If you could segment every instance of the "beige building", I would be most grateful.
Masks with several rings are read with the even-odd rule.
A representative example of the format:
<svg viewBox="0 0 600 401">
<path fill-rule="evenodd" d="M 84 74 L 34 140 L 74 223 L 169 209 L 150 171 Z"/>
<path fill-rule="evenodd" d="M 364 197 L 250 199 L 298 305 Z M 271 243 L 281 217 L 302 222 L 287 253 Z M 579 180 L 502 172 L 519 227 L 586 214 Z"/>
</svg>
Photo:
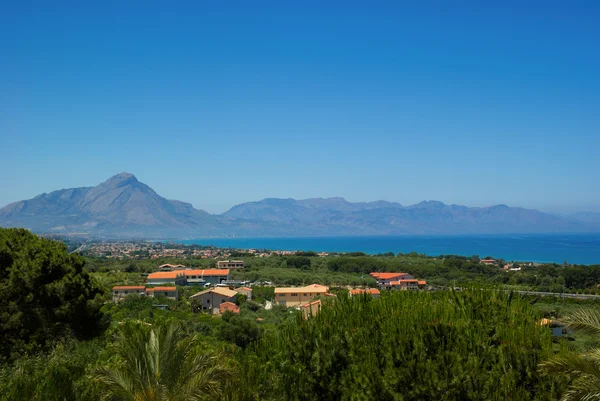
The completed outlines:
<svg viewBox="0 0 600 401">
<path fill-rule="evenodd" d="M 222 261 L 217 261 L 217 268 L 220 269 L 231 269 L 244 268 L 244 261 L 238 260 L 226 260 Z"/>
<path fill-rule="evenodd" d="M 417 290 L 425 288 L 427 282 L 423 280 L 411 279 L 404 279 L 402 280 L 394 281 L 389 284 L 389 288 L 395 289 L 406 290 Z"/>
<path fill-rule="evenodd" d="M 317 284 L 313 284 L 305 287 L 289 287 L 275 288 L 275 300 L 276 304 L 288 307 L 292 307 L 306 304 L 310 302 L 315 298 L 321 296 L 328 296 L 329 287 Z"/>
<path fill-rule="evenodd" d="M 239 294 L 246 295 L 247 299 L 248 300 L 252 300 L 252 289 L 248 287 L 240 287 L 235 289 Z"/>
<path fill-rule="evenodd" d="M 194 294 L 189 298 L 197 299 L 200 303 L 202 310 L 208 310 L 214 313 L 220 313 L 219 309 L 221 304 L 226 302 L 230 302 L 235 303 L 235 297 L 239 292 L 222 287 L 216 287 Z"/>
</svg>

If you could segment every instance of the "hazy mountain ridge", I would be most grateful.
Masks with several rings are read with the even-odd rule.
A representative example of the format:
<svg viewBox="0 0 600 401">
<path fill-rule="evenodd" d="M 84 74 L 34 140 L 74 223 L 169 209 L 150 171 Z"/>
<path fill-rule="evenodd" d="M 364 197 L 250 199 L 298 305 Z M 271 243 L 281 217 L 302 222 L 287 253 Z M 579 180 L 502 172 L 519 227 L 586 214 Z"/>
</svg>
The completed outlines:
<svg viewBox="0 0 600 401">
<path fill-rule="evenodd" d="M 582 232 L 600 231 L 599 214 L 583 213 L 570 216 L 557 216 L 529 209 L 499 205 L 488 207 L 470 207 L 459 205 L 447 205 L 438 201 L 426 201 L 408 206 L 386 201 L 362 202 L 353 203 L 341 198 L 315 198 L 302 200 L 271 198 L 237 205 L 221 215 L 212 215 L 185 202 L 163 198 L 147 185 L 138 181 L 132 174 L 121 173 L 94 187 L 64 189 L 39 195 L 32 199 L 11 203 L 0 210 L 0 226 L 25 227 L 37 232 L 84 233 L 109 237 L 135 237 L 158 238 L 162 237 L 237 236 L 383 235 L 404 234 L 476 234 Z"/>
</svg>

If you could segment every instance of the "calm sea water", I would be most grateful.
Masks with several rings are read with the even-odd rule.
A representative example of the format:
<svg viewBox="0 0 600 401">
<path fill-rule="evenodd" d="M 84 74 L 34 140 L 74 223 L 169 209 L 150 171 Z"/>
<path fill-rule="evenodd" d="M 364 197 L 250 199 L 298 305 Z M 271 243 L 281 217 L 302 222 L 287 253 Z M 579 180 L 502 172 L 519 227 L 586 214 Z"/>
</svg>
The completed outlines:
<svg viewBox="0 0 600 401">
<path fill-rule="evenodd" d="M 363 252 L 371 254 L 388 252 L 401 253 L 415 252 L 435 256 L 443 254 L 491 256 L 507 260 L 563 263 L 565 261 L 577 264 L 600 264 L 600 234 L 583 234 L 579 235 L 500 235 L 478 236 L 387 236 L 353 237 L 302 237 L 294 238 L 288 237 L 276 238 L 272 237 L 258 238 L 208 238 L 180 241 L 185 244 L 196 244 L 245 249 L 293 250 L 336 252 Z"/>
</svg>

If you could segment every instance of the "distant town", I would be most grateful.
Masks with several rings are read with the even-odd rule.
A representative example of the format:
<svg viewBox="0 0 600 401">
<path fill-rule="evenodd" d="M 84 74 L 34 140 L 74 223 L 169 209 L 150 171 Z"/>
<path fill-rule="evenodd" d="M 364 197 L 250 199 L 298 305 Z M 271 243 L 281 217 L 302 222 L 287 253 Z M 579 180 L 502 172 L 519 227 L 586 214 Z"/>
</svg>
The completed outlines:
<svg viewBox="0 0 600 401">
<path fill-rule="evenodd" d="M 182 259 L 199 258 L 203 259 L 228 258 L 238 256 L 267 257 L 273 255 L 293 255 L 299 251 L 281 250 L 230 248 L 221 248 L 213 246 L 191 245 L 182 244 L 171 241 L 161 242 L 139 241 L 87 241 L 48 235 L 44 237 L 60 240 L 68 245 L 69 252 L 76 252 L 84 256 L 99 257 L 124 260 L 129 259 L 150 259 L 173 258 Z M 320 252 L 314 255 L 325 257 L 336 253 Z"/>
</svg>

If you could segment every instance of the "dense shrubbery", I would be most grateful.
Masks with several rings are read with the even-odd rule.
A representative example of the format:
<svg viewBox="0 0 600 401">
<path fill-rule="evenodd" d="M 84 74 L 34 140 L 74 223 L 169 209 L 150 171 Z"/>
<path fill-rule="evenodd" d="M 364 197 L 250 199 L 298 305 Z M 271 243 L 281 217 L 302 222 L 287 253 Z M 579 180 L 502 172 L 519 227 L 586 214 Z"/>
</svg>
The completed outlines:
<svg viewBox="0 0 600 401">
<path fill-rule="evenodd" d="M 443 292 L 432 294 L 423 293 L 397 292 L 375 300 L 366 297 L 342 298 L 325 308 L 314 318 L 307 320 L 301 318 L 264 338 L 254 350 L 243 357 L 245 387 L 239 387 L 238 399 L 283 400 L 420 400 L 424 399 L 451 400 L 461 399 L 538 400 L 554 399 L 564 383 L 559 378 L 545 377 L 537 372 L 538 363 L 552 354 L 553 345 L 549 331 L 537 323 L 539 319 L 529 303 L 518 297 L 493 291 L 474 290 L 460 293 Z"/>
</svg>

